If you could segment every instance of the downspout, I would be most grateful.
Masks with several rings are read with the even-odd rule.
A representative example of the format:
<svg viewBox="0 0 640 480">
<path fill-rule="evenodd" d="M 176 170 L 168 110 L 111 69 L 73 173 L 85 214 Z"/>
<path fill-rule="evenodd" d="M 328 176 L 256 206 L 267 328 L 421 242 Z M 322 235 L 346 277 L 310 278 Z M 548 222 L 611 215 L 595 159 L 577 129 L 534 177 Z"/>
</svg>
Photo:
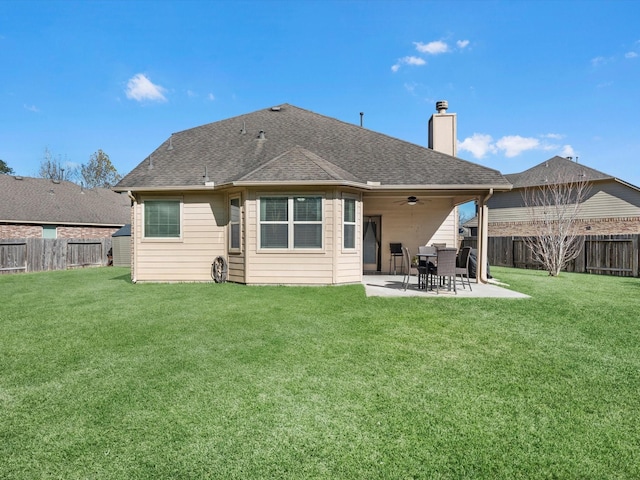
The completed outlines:
<svg viewBox="0 0 640 480">
<path fill-rule="evenodd" d="M 488 258 L 487 252 L 488 244 L 488 211 L 487 202 L 493 195 L 493 188 L 490 188 L 488 194 L 484 197 L 481 200 L 478 216 L 479 229 L 478 248 L 477 276 L 476 280 L 480 283 L 488 283 L 488 274 L 487 270 Z"/>
<path fill-rule="evenodd" d="M 137 283 L 136 272 L 137 258 L 137 254 L 135 230 L 136 210 L 137 204 L 137 200 L 131 191 L 127 191 L 127 194 L 130 199 L 132 203 L 131 220 L 131 225 L 132 241 L 130 242 L 131 252 L 131 280 L 133 284 Z"/>
</svg>

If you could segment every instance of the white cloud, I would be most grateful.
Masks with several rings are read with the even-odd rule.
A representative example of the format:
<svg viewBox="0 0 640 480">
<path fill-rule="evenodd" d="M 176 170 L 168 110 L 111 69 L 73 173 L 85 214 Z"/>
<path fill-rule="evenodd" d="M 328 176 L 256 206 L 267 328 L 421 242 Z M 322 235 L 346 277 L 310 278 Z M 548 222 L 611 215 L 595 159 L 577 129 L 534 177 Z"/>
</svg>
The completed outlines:
<svg viewBox="0 0 640 480">
<path fill-rule="evenodd" d="M 591 61 L 592 66 L 597 67 L 603 65 L 607 63 L 607 59 L 601 56 L 600 56 L 593 58 Z"/>
<path fill-rule="evenodd" d="M 426 64 L 425 60 L 419 57 L 413 56 L 407 56 L 398 60 L 398 62 L 391 67 L 392 72 L 397 72 L 402 65 L 422 66 Z"/>
<path fill-rule="evenodd" d="M 566 135 L 553 133 L 549 133 L 547 134 L 542 135 L 542 138 L 548 138 L 556 140 L 560 140 L 561 139 Z"/>
<path fill-rule="evenodd" d="M 138 101 L 142 101 L 146 100 L 163 102 L 168 101 L 164 95 L 166 93 L 166 89 L 158 85 L 153 84 L 144 74 L 139 73 L 135 75 L 128 81 L 126 90 L 125 91 L 127 98 Z"/>
<path fill-rule="evenodd" d="M 496 142 L 496 147 L 500 150 L 504 151 L 506 157 L 511 158 L 517 156 L 523 152 L 529 150 L 539 147 L 540 143 L 536 138 L 526 137 L 522 137 L 518 135 L 514 135 L 512 136 L 505 136 Z"/>
<path fill-rule="evenodd" d="M 456 43 L 458 48 L 463 49 L 467 47 L 469 45 L 470 41 L 468 40 L 458 40 Z"/>
<path fill-rule="evenodd" d="M 634 58 L 638 57 L 638 53 L 634 52 L 635 51 L 630 51 L 625 54 L 625 58 L 631 59 L 629 58 Z"/>
<path fill-rule="evenodd" d="M 26 105 L 23 105 L 24 108 L 29 111 L 34 112 L 36 113 L 40 111 L 35 105 L 31 105 L 31 106 L 24 104 Z"/>
<path fill-rule="evenodd" d="M 207 99 L 211 101 L 214 101 L 215 99 L 215 97 L 213 93 L 210 93 L 207 95 Z"/>
<path fill-rule="evenodd" d="M 426 44 L 419 42 L 413 42 L 419 52 L 434 55 L 445 53 L 449 51 L 449 46 L 445 42 L 439 41 L 433 41 Z"/>
<path fill-rule="evenodd" d="M 577 156 L 575 151 L 571 145 L 564 145 L 562 150 L 560 154 L 560 156 L 567 157 L 573 157 Z"/>
<path fill-rule="evenodd" d="M 187 90 L 187 92 L 186 92 L 188 97 L 193 98 L 198 96 L 197 93 L 191 90 Z"/>
<path fill-rule="evenodd" d="M 468 137 L 461 142 L 458 142 L 457 148 L 471 153 L 475 158 L 480 159 L 484 157 L 488 153 L 495 153 L 496 148 L 493 144 L 493 139 L 490 135 L 474 133 L 471 137 Z"/>
<path fill-rule="evenodd" d="M 523 137 L 518 135 L 508 136 L 504 136 L 495 142 L 490 135 L 474 133 L 473 136 L 469 137 L 458 143 L 458 149 L 470 152 L 475 158 L 479 159 L 483 158 L 488 154 L 494 154 L 502 151 L 506 157 L 511 158 L 519 155 L 525 151 L 534 149 L 551 150 L 558 148 L 557 146 L 542 145 L 538 139 L 530 137 Z"/>
</svg>

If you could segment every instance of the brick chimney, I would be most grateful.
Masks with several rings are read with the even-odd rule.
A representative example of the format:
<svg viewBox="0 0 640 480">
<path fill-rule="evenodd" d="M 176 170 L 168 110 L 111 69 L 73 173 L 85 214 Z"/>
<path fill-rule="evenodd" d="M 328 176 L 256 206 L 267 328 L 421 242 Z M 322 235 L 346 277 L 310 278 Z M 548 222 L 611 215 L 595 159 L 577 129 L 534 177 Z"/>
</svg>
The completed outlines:
<svg viewBox="0 0 640 480">
<path fill-rule="evenodd" d="M 436 109 L 437 113 L 432 115 L 429 121 L 428 130 L 428 147 L 436 151 L 450 155 L 456 156 L 457 152 L 457 119 L 455 113 L 447 113 L 448 106 L 448 102 L 443 100 L 436 102 Z"/>
</svg>

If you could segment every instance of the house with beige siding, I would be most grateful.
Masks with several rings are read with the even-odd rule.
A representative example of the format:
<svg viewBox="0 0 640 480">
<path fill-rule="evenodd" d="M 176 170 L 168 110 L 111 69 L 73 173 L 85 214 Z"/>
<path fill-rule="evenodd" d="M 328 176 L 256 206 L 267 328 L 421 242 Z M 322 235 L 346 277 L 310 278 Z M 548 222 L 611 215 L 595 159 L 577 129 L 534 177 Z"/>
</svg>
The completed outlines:
<svg viewBox="0 0 640 480">
<path fill-rule="evenodd" d="M 494 237 L 534 235 L 536 232 L 530 221 L 529 209 L 525 204 L 523 193 L 528 188 L 534 188 L 565 180 L 585 179 L 589 184 L 588 192 L 581 205 L 575 225 L 581 235 L 607 235 L 640 234 L 640 188 L 623 180 L 591 168 L 572 159 L 556 156 L 520 173 L 504 175 L 513 185 L 513 190 L 505 192 L 496 192 L 487 203 L 489 208 L 488 225 L 488 235 Z"/>
<path fill-rule="evenodd" d="M 419 245 L 438 243 L 458 247 L 457 205 L 475 200 L 486 223 L 486 200 L 497 191 L 508 191 L 512 186 L 498 171 L 455 157 L 455 114 L 446 113 L 446 102 L 439 102 L 437 111 L 428 124 L 432 136 L 445 135 L 444 146 L 427 148 L 288 104 L 279 105 L 172 134 L 113 188 L 128 195 L 132 203 L 131 228 L 132 280 L 138 282 L 211 281 L 213 260 L 225 262 L 228 281 L 249 284 L 328 285 L 361 282 L 365 273 L 387 273 L 391 264 L 390 243 L 401 243 L 415 253 Z M 478 269 L 479 280 L 486 280 L 486 271 Z M 478 255 L 487 259 L 482 241 Z"/>
</svg>

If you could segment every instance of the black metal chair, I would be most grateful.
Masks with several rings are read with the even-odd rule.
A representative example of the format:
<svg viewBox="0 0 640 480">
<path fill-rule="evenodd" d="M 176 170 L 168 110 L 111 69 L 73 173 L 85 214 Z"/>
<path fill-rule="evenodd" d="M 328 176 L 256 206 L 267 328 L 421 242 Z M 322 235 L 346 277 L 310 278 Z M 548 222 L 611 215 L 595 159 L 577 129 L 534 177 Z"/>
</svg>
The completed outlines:
<svg viewBox="0 0 640 480">
<path fill-rule="evenodd" d="M 393 275 L 397 274 L 397 258 L 399 257 L 401 260 L 401 271 L 404 272 L 404 256 L 402 247 L 402 243 L 390 243 L 390 250 L 389 271 L 391 275 L 391 263 L 393 260 Z M 410 265 L 407 266 L 410 268 Z"/>
</svg>

